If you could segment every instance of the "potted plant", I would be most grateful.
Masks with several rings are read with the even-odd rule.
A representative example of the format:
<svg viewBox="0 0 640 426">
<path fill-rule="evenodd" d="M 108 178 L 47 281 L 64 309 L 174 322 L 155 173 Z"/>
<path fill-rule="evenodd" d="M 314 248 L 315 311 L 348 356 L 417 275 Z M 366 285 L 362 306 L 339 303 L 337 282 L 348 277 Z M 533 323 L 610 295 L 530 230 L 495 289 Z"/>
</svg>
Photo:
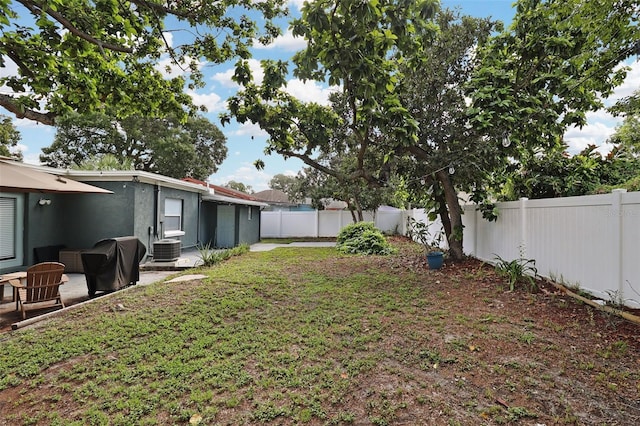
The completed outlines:
<svg viewBox="0 0 640 426">
<path fill-rule="evenodd" d="M 429 225 L 423 222 L 410 217 L 408 220 L 408 231 L 409 235 L 414 241 L 418 242 L 424 246 L 428 264 L 430 269 L 438 269 L 442 267 L 444 259 L 444 253 L 440 246 L 443 235 L 442 231 L 437 232 L 432 236 L 429 230 Z"/>
</svg>

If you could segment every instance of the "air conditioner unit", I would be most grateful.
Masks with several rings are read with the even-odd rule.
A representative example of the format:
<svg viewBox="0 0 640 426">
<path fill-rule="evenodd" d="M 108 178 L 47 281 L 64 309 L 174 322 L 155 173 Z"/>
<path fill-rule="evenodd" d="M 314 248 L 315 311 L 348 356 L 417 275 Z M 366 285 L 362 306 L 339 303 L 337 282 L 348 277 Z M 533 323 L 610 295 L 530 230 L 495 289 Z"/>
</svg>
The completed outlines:
<svg viewBox="0 0 640 426">
<path fill-rule="evenodd" d="M 181 252 L 181 244 L 180 240 L 168 239 L 163 239 L 153 243 L 153 255 L 154 261 L 173 261 L 177 260 L 180 256 Z"/>
</svg>

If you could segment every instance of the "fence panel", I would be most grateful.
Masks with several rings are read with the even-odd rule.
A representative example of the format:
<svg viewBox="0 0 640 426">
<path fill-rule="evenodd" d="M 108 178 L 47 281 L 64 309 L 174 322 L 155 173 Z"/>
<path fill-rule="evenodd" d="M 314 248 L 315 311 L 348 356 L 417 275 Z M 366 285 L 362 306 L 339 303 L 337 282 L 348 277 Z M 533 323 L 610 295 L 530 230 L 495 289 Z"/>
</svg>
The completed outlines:
<svg viewBox="0 0 640 426">
<path fill-rule="evenodd" d="M 615 191 L 611 194 L 538 200 L 522 200 L 514 202 L 498 203 L 499 217 L 496 222 L 487 222 L 473 206 L 466 206 L 463 218 L 465 225 L 465 252 L 485 261 L 496 261 L 496 254 L 508 261 L 520 258 L 535 260 L 539 274 L 570 286 L 575 286 L 605 300 L 623 301 L 627 306 L 640 307 L 640 193 L 627 193 Z"/>
<path fill-rule="evenodd" d="M 630 192 L 632 193 L 623 194 L 620 214 L 621 224 L 621 258 L 622 263 L 621 270 L 621 279 L 622 297 L 627 305 L 640 307 L 640 192 Z"/>
<path fill-rule="evenodd" d="M 299 212 L 279 211 L 261 212 L 261 238 L 269 238 L 306 237 L 336 237 L 342 228 L 354 222 L 351 213 L 347 211 L 321 210 L 323 211 L 303 211 Z M 363 212 L 364 221 L 375 222 L 377 227 L 382 231 L 391 233 L 403 230 L 403 225 L 406 215 L 403 211 L 378 211 L 375 216 L 370 212 Z"/>
</svg>

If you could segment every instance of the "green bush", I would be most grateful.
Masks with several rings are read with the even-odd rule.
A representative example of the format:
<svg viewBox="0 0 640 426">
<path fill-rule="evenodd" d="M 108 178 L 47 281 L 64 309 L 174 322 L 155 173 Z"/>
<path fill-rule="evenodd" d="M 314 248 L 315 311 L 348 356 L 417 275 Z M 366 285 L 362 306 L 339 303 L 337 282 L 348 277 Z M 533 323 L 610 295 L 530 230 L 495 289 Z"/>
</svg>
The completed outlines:
<svg viewBox="0 0 640 426">
<path fill-rule="evenodd" d="M 394 253 L 395 249 L 388 243 L 381 231 L 376 228 L 372 222 L 358 222 L 344 227 L 337 236 L 337 247 L 340 252 L 348 254 L 385 255 Z"/>
<path fill-rule="evenodd" d="M 212 249 L 209 244 L 198 246 L 200 260 L 196 264 L 196 266 L 200 266 L 209 267 L 226 260 L 233 256 L 237 256 L 248 252 L 250 248 L 248 244 L 242 244 L 231 249 L 221 250 Z"/>
</svg>

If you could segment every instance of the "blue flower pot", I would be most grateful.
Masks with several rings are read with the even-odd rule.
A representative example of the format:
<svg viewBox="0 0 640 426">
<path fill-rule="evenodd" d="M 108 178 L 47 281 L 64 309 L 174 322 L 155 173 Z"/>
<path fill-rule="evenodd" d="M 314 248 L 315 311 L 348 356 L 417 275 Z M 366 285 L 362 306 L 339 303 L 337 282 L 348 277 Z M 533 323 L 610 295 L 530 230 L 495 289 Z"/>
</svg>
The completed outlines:
<svg viewBox="0 0 640 426">
<path fill-rule="evenodd" d="M 444 258 L 444 253 L 442 252 L 435 252 L 431 253 L 427 253 L 427 261 L 430 269 L 435 269 L 433 270 L 439 269 L 442 267 Z"/>
</svg>

